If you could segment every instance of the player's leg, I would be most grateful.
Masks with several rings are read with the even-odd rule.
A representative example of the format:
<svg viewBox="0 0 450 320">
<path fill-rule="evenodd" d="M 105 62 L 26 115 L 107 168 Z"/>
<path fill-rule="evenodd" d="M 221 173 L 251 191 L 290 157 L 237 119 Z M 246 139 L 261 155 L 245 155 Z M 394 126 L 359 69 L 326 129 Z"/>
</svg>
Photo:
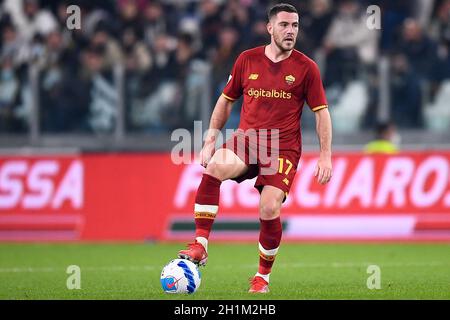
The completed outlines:
<svg viewBox="0 0 450 320">
<path fill-rule="evenodd" d="M 249 292 L 264 293 L 269 291 L 268 287 L 271 270 L 281 241 L 282 233 L 282 225 L 280 219 L 280 214 L 281 206 L 285 196 L 285 192 L 279 188 L 269 185 L 265 185 L 262 190 L 261 194 L 259 211 L 260 213 L 260 224 L 259 247 L 259 267 L 258 271 L 251 281 L 251 286 Z"/>
<path fill-rule="evenodd" d="M 216 151 L 207 166 L 196 195 L 195 206 L 196 240 L 203 244 L 207 249 L 207 240 L 218 209 L 219 202 L 220 186 L 223 181 L 242 175 L 247 169 L 246 164 L 231 150 L 224 148 Z"/>
<path fill-rule="evenodd" d="M 207 254 L 208 240 L 211 229 L 218 210 L 219 202 L 220 186 L 222 181 L 243 175 L 248 169 L 247 165 L 232 151 L 228 149 L 223 148 L 217 150 L 214 154 L 207 166 L 196 194 L 194 211 L 195 213 L 195 223 L 196 229 L 195 234 L 196 238 L 194 243 L 188 245 L 188 249 L 179 252 L 179 257 L 190 260 L 201 265 L 205 265 L 207 260 Z"/>
</svg>

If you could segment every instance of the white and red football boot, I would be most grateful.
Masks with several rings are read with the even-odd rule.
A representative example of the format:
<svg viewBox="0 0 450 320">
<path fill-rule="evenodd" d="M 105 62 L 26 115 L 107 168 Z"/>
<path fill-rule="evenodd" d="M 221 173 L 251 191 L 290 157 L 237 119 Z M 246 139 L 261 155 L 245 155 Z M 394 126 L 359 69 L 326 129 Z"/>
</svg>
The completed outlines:
<svg viewBox="0 0 450 320">
<path fill-rule="evenodd" d="M 268 282 L 263 279 L 264 278 L 257 276 L 252 277 L 254 278 L 250 278 L 250 286 L 249 293 L 268 293 L 269 291 Z"/>
<path fill-rule="evenodd" d="M 183 250 L 179 251 L 178 256 L 178 257 L 182 259 L 186 259 L 200 266 L 202 266 L 206 265 L 208 256 L 207 252 L 204 247 L 200 242 L 196 241 L 194 243 L 190 243 L 187 245 L 188 249 Z"/>
</svg>

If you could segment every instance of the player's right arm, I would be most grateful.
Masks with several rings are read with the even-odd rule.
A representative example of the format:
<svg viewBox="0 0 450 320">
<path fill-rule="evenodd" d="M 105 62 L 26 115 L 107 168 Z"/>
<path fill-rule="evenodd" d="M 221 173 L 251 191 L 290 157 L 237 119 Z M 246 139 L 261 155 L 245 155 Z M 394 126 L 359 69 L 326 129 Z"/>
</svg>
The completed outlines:
<svg viewBox="0 0 450 320">
<path fill-rule="evenodd" d="M 320 147 L 320 155 L 314 174 L 320 184 L 325 184 L 330 181 L 332 174 L 331 147 L 332 133 L 332 127 L 331 118 L 328 109 L 328 105 L 320 74 L 319 68 L 315 63 L 311 63 L 309 71 L 306 78 L 306 86 L 307 90 L 306 99 L 308 104 L 313 112 L 315 112 L 316 124 L 316 130 L 318 135 Z"/>
<path fill-rule="evenodd" d="M 232 109 L 233 101 L 228 99 L 222 94 L 217 101 L 212 114 L 209 127 L 205 141 L 204 145 L 200 153 L 200 160 L 202 166 L 206 167 L 214 153 L 215 149 L 215 145 L 218 134 L 223 127 L 227 121 L 230 115 Z"/>
</svg>

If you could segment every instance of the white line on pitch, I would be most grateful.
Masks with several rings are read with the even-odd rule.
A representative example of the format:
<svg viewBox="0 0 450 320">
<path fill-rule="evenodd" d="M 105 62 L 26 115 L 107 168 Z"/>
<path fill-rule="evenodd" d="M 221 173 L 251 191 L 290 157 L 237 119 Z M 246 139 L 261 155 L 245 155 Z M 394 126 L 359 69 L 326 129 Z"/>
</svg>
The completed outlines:
<svg viewBox="0 0 450 320">
<path fill-rule="evenodd" d="M 450 266 L 450 263 L 432 261 L 428 262 L 409 262 L 405 263 L 399 262 L 382 263 L 374 261 L 372 262 L 342 262 L 320 263 L 279 263 L 275 266 L 282 268 L 343 268 L 366 267 L 369 265 L 376 264 L 382 267 L 429 267 Z M 104 271 L 108 272 L 133 271 L 150 271 L 162 268 L 164 266 L 100 266 L 98 267 L 81 267 L 81 271 Z M 0 273 L 32 273 L 61 272 L 65 272 L 65 268 L 61 267 L 10 267 L 6 268 L 0 268 Z M 246 264 L 237 266 L 233 264 L 227 265 L 216 265 L 211 264 L 209 269 L 213 270 L 218 269 L 248 269 L 257 267 L 257 263 L 253 264 Z"/>
<path fill-rule="evenodd" d="M 65 268 L 61 267 L 56 268 L 54 267 L 11 267 L 7 268 L 0 268 L 0 273 L 26 273 L 43 272 L 41 273 L 50 272 L 65 272 Z M 140 271 L 153 270 L 158 268 L 155 266 L 101 266 L 99 267 L 81 267 L 81 271 Z"/>
</svg>

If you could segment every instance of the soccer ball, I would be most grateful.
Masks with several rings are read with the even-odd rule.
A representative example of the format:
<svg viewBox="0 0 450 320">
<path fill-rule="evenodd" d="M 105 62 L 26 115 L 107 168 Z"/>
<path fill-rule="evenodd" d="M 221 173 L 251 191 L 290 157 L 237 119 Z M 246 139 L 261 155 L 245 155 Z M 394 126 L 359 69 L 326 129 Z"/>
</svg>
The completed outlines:
<svg viewBox="0 0 450 320">
<path fill-rule="evenodd" d="M 200 272 L 195 264 L 188 260 L 184 259 L 175 259 L 171 261 L 163 268 L 160 279 L 163 290 L 167 293 L 187 293 L 191 294 L 195 292 L 199 287 L 201 282 L 201 276 Z"/>
</svg>

